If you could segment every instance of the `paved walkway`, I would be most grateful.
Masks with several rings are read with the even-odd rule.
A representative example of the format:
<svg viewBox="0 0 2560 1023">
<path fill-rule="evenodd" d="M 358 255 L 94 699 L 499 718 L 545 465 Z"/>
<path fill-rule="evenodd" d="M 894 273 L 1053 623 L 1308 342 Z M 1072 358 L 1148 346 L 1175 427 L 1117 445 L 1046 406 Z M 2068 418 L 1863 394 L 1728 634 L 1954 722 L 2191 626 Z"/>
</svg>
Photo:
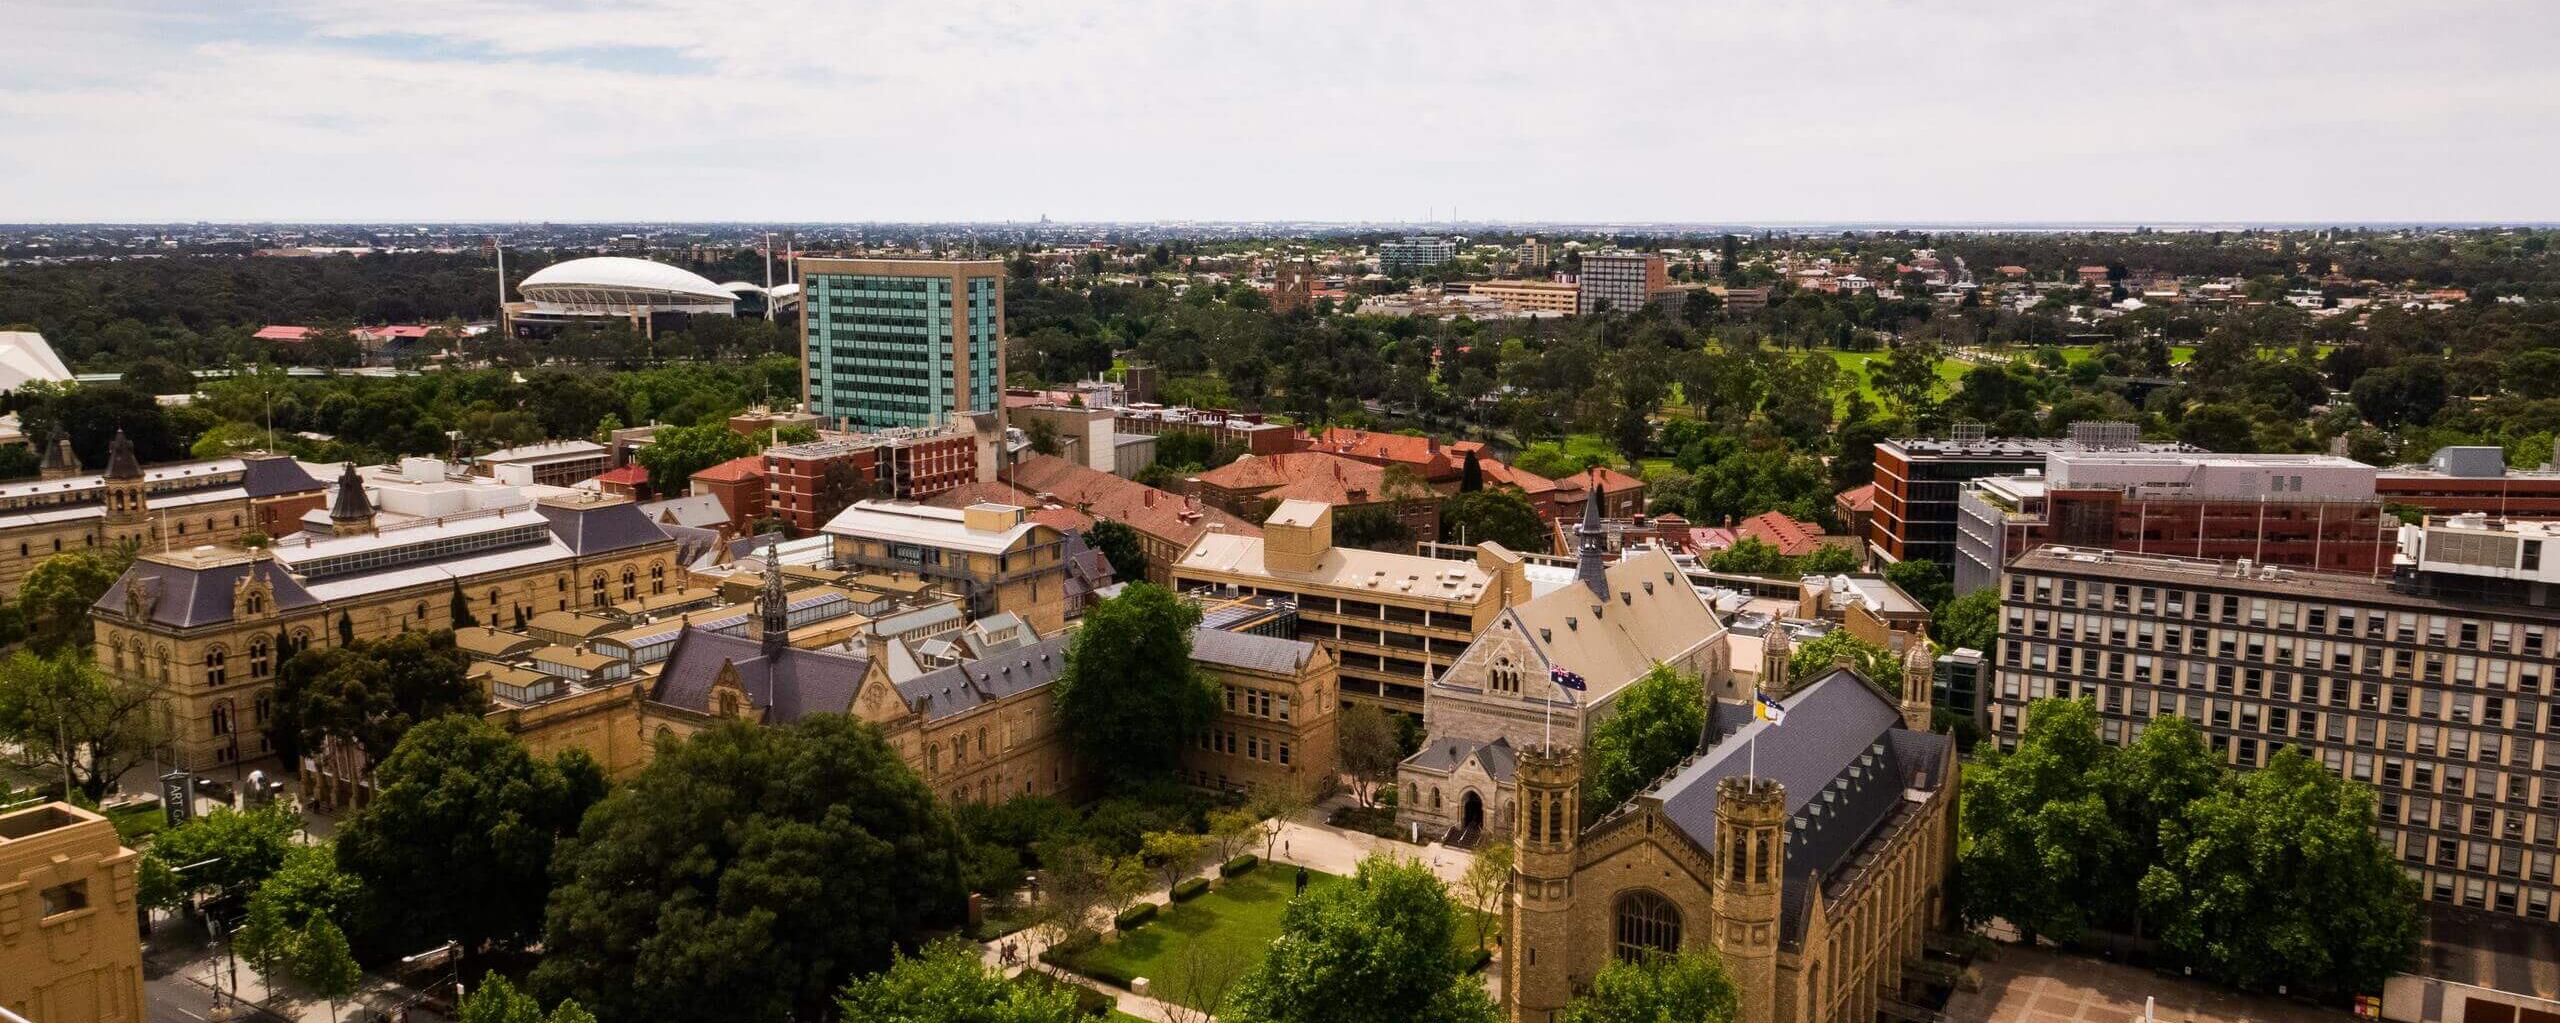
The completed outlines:
<svg viewBox="0 0 2560 1023">
<path fill-rule="evenodd" d="M 2036 948 L 2003 944 L 1974 964 L 1984 982 L 1979 992 L 1956 991 L 1943 1011 L 1946 1020 L 1991 1023 L 2138 1023 L 2143 1017 L 2146 998 L 2152 999 L 2154 1018 L 2162 1023 L 2351 1023 L 2353 1015 L 2279 999 L 2235 993 L 2206 983 L 2163 976 L 2144 969 Z"/>
<path fill-rule="evenodd" d="M 210 938 L 202 927 L 166 914 L 159 914 L 143 952 L 148 1016 L 154 1021 L 210 1018 L 207 1009 L 218 1000 L 246 1004 L 246 1011 L 235 1009 L 234 1020 L 264 1023 L 357 1023 L 414 1001 L 419 992 L 374 974 L 366 974 L 357 993 L 333 1007 L 327 1000 L 310 996 L 288 982 L 272 986 L 246 962 L 232 962 L 222 943 Z M 410 1020 L 422 1022 L 444 1019 L 421 1008 L 411 1009 Z"/>
<path fill-rule="evenodd" d="M 1433 844 L 1422 848 L 1324 824 L 1332 809 L 1331 804 L 1312 808 L 1302 817 L 1279 823 L 1266 860 L 1336 875 L 1353 874 L 1360 860 L 1378 853 L 1402 860 L 1426 862 L 1445 882 L 1456 883 L 1474 861 L 1472 852 Z M 1039 962 L 1038 955 L 1050 945 L 1036 926 L 985 944 L 984 960 L 1012 977 L 1030 968 L 1103 991 L 1115 998 L 1119 1011 L 1152 1023 L 1206 1023 L 1208 1017 L 1089 977 L 1060 970 Z M 1169 889 L 1154 889 L 1139 901 L 1169 904 Z M 1215 878 L 1219 865 L 1212 862 L 1191 876 Z M 1099 916 L 1090 925 L 1104 930 L 1112 925 L 1107 916 Z M 1009 944 L 1016 955 L 1009 967 L 1002 954 Z M 1262 847 L 1250 851 L 1263 856 Z"/>
</svg>

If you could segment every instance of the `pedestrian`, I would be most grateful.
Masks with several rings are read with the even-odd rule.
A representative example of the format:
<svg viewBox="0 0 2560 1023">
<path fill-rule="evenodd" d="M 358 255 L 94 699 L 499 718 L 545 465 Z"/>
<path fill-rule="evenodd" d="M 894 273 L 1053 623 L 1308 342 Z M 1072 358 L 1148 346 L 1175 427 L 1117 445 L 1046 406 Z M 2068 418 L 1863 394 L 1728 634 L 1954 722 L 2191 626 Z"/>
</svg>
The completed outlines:
<svg viewBox="0 0 2560 1023">
<path fill-rule="evenodd" d="M 1295 888 L 1294 895 L 1303 895 L 1309 880 L 1308 872 L 1304 866 L 1300 866 L 1297 870 L 1295 877 Z"/>
</svg>

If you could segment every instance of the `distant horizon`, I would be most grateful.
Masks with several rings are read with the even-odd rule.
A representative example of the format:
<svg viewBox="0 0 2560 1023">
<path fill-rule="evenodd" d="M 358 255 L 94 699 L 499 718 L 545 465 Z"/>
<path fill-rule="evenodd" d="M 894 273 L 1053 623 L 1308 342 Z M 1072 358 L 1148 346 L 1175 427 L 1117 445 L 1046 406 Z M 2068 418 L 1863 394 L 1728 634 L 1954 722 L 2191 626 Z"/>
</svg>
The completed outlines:
<svg viewBox="0 0 2560 1023">
<path fill-rule="evenodd" d="M 2560 5 L 2484 1 L 2238 0 L 2203 16 L 2173 0 L 2127 0 L 2098 20 L 1975 3 L 1596 0 L 1574 5 L 1486 2 L 1227 4 L 1124 0 L 1101 6 L 981 0 L 769 0 L 746 15 L 672 0 L 481 0 L 384 6 L 359 0 L 270 0 L 242 7 L 189 0 L 14 0 L 0 46 L 0 222 L 97 224 L 238 223 L 1026 223 L 1045 213 L 1083 224 L 1224 223 L 1877 226 L 2480 225 L 2560 222 L 2548 169 L 2560 165 Z"/>
<path fill-rule="evenodd" d="M 2281 230 L 2560 229 L 2560 220 L 2213 220 L 2179 221 L 2021 220 L 1756 220 L 1752 221 L 1530 220 L 1408 221 L 1245 218 L 1069 219 L 883 219 L 861 220 L 656 219 L 546 219 L 396 218 L 348 219 L 233 219 L 0 221 L 0 230 L 71 228 L 237 227 L 242 228 L 379 228 L 700 227 L 845 228 L 973 227 L 1054 228 L 1274 227 L 1455 233 L 1463 230 L 1666 231 L 1685 233 L 1732 233 L 1767 230 L 1836 232 L 1843 231 L 1975 232 L 1998 233 L 2132 232 L 2185 233 L 2242 230 Z"/>
</svg>

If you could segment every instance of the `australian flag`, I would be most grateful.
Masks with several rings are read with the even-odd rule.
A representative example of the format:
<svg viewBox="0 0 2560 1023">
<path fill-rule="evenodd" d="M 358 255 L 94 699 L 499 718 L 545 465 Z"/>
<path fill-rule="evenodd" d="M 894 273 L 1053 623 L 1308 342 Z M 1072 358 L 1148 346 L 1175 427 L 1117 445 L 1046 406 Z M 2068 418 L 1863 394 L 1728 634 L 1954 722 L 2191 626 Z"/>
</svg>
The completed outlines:
<svg viewBox="0 0 2560 1023">
<path fill-rule="evenodd" d="M 1551 667 L 1551 681 L 1560 688 L 1579 692 L 1587 690 L 1587 681 L 1577 673 L 1558 666 Z"/>
</svg>

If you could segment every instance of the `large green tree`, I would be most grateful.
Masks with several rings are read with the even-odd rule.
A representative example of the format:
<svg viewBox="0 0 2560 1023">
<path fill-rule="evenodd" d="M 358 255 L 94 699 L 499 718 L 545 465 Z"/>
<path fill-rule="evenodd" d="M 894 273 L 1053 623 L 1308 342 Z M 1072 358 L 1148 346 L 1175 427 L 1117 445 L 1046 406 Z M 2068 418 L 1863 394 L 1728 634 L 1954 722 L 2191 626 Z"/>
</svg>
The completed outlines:
<svg viewBox="0 0 2560 1023">
<path fill-rule="evenodd" d="M 1594 977 L 1589 992 L 1568 1002 L 1558 1018 L 1561 1023 L 1730 1023 L 1739 1014 L 1739 991 L 1713 951 L 1684 951 L 1677 954 L 1613 960 Z"/>
<path fill-rule="evenodd" d="M 1012 982 L 986 965 L 982 947 L 953 937 L 931 943 L 915 956 L 900 955 L 887 970 L 853 980 L 836 1000 L 841 1019 L 866 1023 L 1083 1023 L 1072 988 L 1062 985 Z"/>
<path fill-rule="evenodd" d="M 1451 952 L 1459 924 L 1443 885 L 1426 865 L 1375 856 L 1362 860 L 1351 879 L 1311 889 L 1283 911 L 1281 936 L 1237 988 L 1221 1018 L 1232 1023 L 1492 1023 L 1498 1014 L 1482 987 L 1460 967 Z"/>
<path fill-rule="evenodd" d="M 337 868 L 333 845 L 326 843 L 294 846 L 287 851 L 280 866 L 257 885 L 248 902 L 246 918 L 234 939 L 239 955 L 263 975 L 271 978 L 287 973 L 299 951 L 299 939 L 315 918 L 341 919 L 361 894 L 361 882 Z"/>
<path fill-rule="evenodd" d="M 296 652 L 280 666 L 270 738 L 289 762 L 305 752 L 317 752 L 330 737 L 345 741 L 340 748 L 374 761 L 389 755 L 412 727 L 445 714 L 477 715 L 485 709 L 486 699 L 468 676 L 469 656 L 456 647 L 451 631 L 405 632 L 381 640 L 344 642 L 337 646 L 307 648 Z M 368 766 L 352 760 L 340 766 L 352 774 Z M 341 614 L 340 631 L 351 631 L 349 620 Z"/>
<path fill-rule="evenodd" d="M 1516 492 L 1475 490 L 1463 492 L 1444 501 L 1441 507 L 1440 535 L 1445 542 L 1474 544 L 1489 541 L 1497 542 L 1514 551 L 1526 553 L 1548 553 L 1553 547 L 1550 529 L 1529 503 Z"/>
<path fill-rule="evenodd" d="M 1120 581 L 1145 580 L 1148 566 L 1141 539 L 1133 527 L 1114 520 L 1098 519 L 1085 536 L 1087 543 L 1103 554 L 1112 567 L 1115 578 Z"/>
<path fill-rule="evenodd" d="M 251 893 L 287 862 L 301 824 L 292 812 L 280 804 L 244 812 L 220 808 L 156 834 L 144 852 L 139 875 L 140 898 L 146 905 L 173 909 L 191 895 L 230 892 Z"/>
<path fill-rule="evenodd" d="M 1114 786 L 1135 786 L 1170 775 L 1184 746 L 1216 713 L 1217 687 L 1190 659 L 1191 631 L 1200 621 L 1199 609 L 1164 587 L 1134 581 L 1116 597 L 1090 607 L 1068 649 L 1066 668 L 1053 687 L 1060 722 L 1083 767 Z"/>
<path fill-rule="evenodd" d="M 535 759 L 515 738 L 477 716 L 449 715 L 412 728 L 375 771 L 376 795 L 338 832 L 337 862 L 364 887 L 353 930 L 367 948 L 388 951 L 458 940 L 467 956 L 486 949 L 517 950 L 537 939 L 551 883 L 549 869 L 556 839 L 574 832 L 584 811 L 604 794 L 604 774 L 582 750 L 569 750 L 554 760 Z"/>
<path fill-rule="evenodd" d="M 2040 936 L 2070 942 L 2121 911 L 2133 873 L 2126 870 L 2133 848 L 2106 801 L 2115 751 L 2099 738 L 2095 708 L 2085 701 L 2043 700 L 2033 704 L 2014 753 L 1986 747 L 1979 762 L 1966 772 L 1965 797 L 1960 807 L 1967 844 L 1959 860 L 1966 918 L 1977 923 L 1997 917 L 2008 921 L 2031 939 Z"/>
<path fill-rule="evenodd" d="M 136 678 L 108 678 L 83 650 L 65 650 L 47 657 L 22 648 L 0 661 L 0 735 L 16 745 L 24 763 L 64 782 L 67 791 L 75 790 L 93 800 L 102 798 L 119 777 L 139 763 L 161 737 L 154 715 L 158 694 L 148 681 Z"/>
<path fill-rule="evenodd" d="M 558 882 L 546 914 L 545 958 L 532 977 L 548 997 L 574 997 L 603 1019 L 766 1022 L 818 1016 L 847 977 L 889 966 L 892 949 L 956 919 L 963 902 L 956 860 L 961 841 L 947 812 L 872 726 L 836 715 L 816 715 L 780 728 L 731 721 L 662 748 L 650 765 L 588 812 L 575 838 L 561 841 L 554 859 Z"/>
<path fill-rule="evenodd" d="M 2383 980 L 2415 964 L 2420 934 L 2417 885 L 2373 834 L 2377 821 L 2371 790 L 2337 777 L 2298 749 L 2287 747 L 2265 766 L 2219 786 L 2162 826 L 2161 859 L 2140 879 L 2140 899 L 2165 948 L 2208 975 L 2249 990 L 2279 987 L 2330 997 L 2380 992 Z"/>
<path fill-rule="evenodd" d="M 1850 666 L 1871 681 L 1898 696 L 1902 688 L 1901 663 L 1888 649 L 1855 637 L 1844 628 L 1835 628 L 1823 635 L 1792 648 L 1788 666 L 1790 685 L 1802 685 L 1828 671 L 1844 657 L 1850 662 Z"/>
<path fill-rule="evenodd" d="M 36 564 L 18 586 L 17 608 L 29 632 L 29 643 L 40 650 L 50 651 L 70 647 L 85 652 L 95 637 L 89 611 L 131 564 L 137 547 L 127 542 L 99 548 L 86 548 L 52 554 Z"/>
<path fill-rule="evenodd" d="M 756 442 L 732 430 L 723 422 L 707 422 L 696 426 L 662 429 L 647 446 L 640 448 L 634 457 L 647 471 L 652 492 L 660 494 L 680 494 L 687 491 L 692 474 L 720 463 L 755 453 L 760 449 Z"/>
<path fill-rule="evenodd" d="M 1586 809 L 1594 815 L 1615 807 L 1681 759 L 1695 752 L 1705 725 L 1706 709 L 1702 678 L 1659 663 L 1619 694 L 1614 712 L 1593 729 L 1587 741 L 1588 756 Z"/>
<path fill-rule="evenodd" d="M 1988 653 L 1995 636 L 1999 611 L 1999 593 L 1997 587 L 1986 586 L 1951 600 L 1936 611 L 1932 624 L 1939 644 L 1946 648 L 1968 648 Z"/>
</svg>

